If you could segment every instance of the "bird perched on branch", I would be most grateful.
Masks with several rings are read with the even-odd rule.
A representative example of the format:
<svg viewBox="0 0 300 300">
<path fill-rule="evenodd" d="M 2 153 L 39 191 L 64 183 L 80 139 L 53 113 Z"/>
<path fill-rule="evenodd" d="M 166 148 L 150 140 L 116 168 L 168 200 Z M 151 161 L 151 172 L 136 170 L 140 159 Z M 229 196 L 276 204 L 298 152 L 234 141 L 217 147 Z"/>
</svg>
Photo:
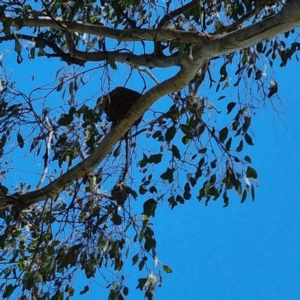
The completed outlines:
<svg viewBox="0 0 300 300">
<path fill-rule="evenodd" d="M 142 95 L 136 91 L 123 87 L 117 87 L 108 94 L 102 97 L 105 102 L 104 110 L 107 115 L 108 121 L 112 121 L 112 127 L 116 126 L 120 121 L 124 119 L 125 116 L 130 109 Z M 136 126 L 141 122 L 142 118 L 141 116 L 134 124 Z"/>
</svg>

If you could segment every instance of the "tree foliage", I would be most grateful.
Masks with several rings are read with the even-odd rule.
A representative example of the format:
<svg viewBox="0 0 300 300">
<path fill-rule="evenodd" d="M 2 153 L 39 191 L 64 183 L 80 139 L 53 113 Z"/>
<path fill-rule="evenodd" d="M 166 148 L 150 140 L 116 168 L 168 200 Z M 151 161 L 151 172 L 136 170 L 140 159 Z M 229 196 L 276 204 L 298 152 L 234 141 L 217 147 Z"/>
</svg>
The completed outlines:
<svg viewBox="0 0 300 300">
<path fill-rule="evenodd" d="M 255 113 L 263 107 L 278 108 L 278 84 L 272 69 L 276 63 L 284 67 L 292 57 L 296 57 L 300 45 L 294 31 L 300 24 L 300 1 L 239 0 L 175 1 L 132 0 L 116 1 L 101 0 L 53 1 L 0 1 L 1 43 L 13 49 L 14 53 L 6 52 L 1 53 L 0 103 L 1 211 L 0 259 L 4 263 L 0 275 L 3 280 L 0 289 L 3 298 L 34 299 L 69 299 L 76 293 L 83 295 L 89 291 L 89 284 L 83 285 L 81 291 L 75 291 L 73 280 L 80 271 L 90 280 L 95 280 L 109 289 L 109 299 L 124 299 L 130 292 L 126 284 L 127 279 L 124 265 L 127 259 L 142 272 L 136 287 L 144 292 L 147 299 L 152 299 L 154 290 L 162 281 L 162 272 L 171 273 L 173 269 L 158 260 L 154 227 L 151 221 L 163 200 L 173 208 L 193 198 L 208 203 L 221 197 L 225 207 L 236 193 L 243 203 L 249 196 L 254 200 L 258 176 L 249 156 L 249 146 L 254 145 L 251 127 Z M 102 95 L 106 95 L 117 86 L 127 86 L 143 94 L 113 129 L 106 118 Z M 36 61 L 40 62 L 39 68 L 32 71 L 32 80 L 24 84 L 20 70 Z M 13 75 L 7 65 L 13 56 L 17 66 Z M 21 180 L 15 178 L 16 172 L 25 172 L 26 177 Z M 143 120 L 135 130 L 132 126 L 144 115 Z"/>
</svg>

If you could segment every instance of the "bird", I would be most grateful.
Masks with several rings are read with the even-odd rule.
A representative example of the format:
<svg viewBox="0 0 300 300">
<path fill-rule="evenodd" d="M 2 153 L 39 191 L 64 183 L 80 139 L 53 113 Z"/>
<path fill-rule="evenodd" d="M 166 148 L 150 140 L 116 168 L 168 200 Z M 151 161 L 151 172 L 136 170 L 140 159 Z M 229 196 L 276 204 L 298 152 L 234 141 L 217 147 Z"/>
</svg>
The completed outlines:
<svg viewBox="0 0 300 300">
<path fill-rule="evenodd" d="M 107 120 L 112 122 L 112 127 L 113 127 L 120 123 L 121 120 L 123 120 L 126 114 L 142 95 L 138 92 L 124 87 L 117 87 L 109 93 L 102 98 L 106 102 L 105 105 L 104 110 L 107 116 Z M 142 118 L 141 116 L 134 124 L 136 127 L 141 122 Z"/>
</svg>

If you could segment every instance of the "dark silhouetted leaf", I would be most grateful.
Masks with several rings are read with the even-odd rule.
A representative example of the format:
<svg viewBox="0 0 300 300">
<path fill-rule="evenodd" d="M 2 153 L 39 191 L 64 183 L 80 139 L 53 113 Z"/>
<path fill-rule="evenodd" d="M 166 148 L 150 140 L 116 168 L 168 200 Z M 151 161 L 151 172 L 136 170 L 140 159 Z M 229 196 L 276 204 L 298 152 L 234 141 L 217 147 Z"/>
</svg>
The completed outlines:
<svg viewBox="0 0 300 300">
<path fill-rule="evenodd" d="M 176 147 L 178 146 L 173 145 L 172 146 L 171 150 L 174 156 L 175 157 L 179 159 L 181 159 L 181 156 L 178 148 Z"/>
<path fill-rule="evenodd" d="M 89 290 L 89 286 L 86 285 L 86 287 L 85 285 L 83 290 L 78 293 L 81 295 L 82 295 L 88 292 Z"/>
<path fill-rule="evenodd" d="M 252 199 L 254 202 L 255 198 L 255 192 L 254 185 L 251 185 L 251 193 Z"/>
<path fill-rule="evenodd" d="M 227 114 L 229 114 L 236 105 L 236 102 L 230 102 L 227 106 Z"/>
<path fill-rule="evenodd" d="M 123 289 L 123 293 L 126 297 L 129 293 L 129 291 L 128 287 L 124 286 Z"/>
<path fill-rule="evenodd" d="M 225 127 L 219 132 L 219 138 L 221 142 L 224 142 L 226 139 L 228 135 L 228 129 L 229 128 Z"/>
<path fill-rule="evenodd" d="M 151 155 L 148 159 L 148 163 L 154 163 L 156 164 L 161 162 L 162 158 L 162 154 L 153 154 L 155 155 Z"/>
<path fill-rule="evenodd" d="M 7 285 L 3 294 L 3 298 L 9 298 L 12 294 L 16 288 L 17 286 L 10 284 L 8 285 Z"/>
<path fill-rule="evenodd" d="M 229 151 L 231 146 L 232 140 L 231 136 L 226 143 L 225 146 L 227 151 Z"/>
<path fill-rule="evenodd" d="M 154 200 L 154 199 L 150 199 L 146 201 L 143 206 L 143 214 L 147 215 L 149 217 L 151 216 L 155 217 L 155 212 L 157 205 L 157 201 Z"/>
<path fill-rule="evenodd" d="M 237 152 L 241 152 L 243 148 L 243 140 L 241 140 L 237 148 L 236 149 Z"/>
<path fill-rule="evenodd" d="M 247 191 L 248 190 L 244 189 L 241 200 L 241 204 L 242 203 L 246 200 L 247 196 Z"/>
<path fill-rule="evenodd" d="M 172 183 L 174 179 L 173 177 L 174 169 L 167 168 L 167 171 L 162 174 L 161 175 L 160 177 L 165 180 L 168 180 L 170 184 L 171 183 Z"/>
<path fill-rule="evenodd" d="M 248 155 L 246 156 L 245 156 L 244 160 L 249 163 L 253 162 L 252 161 L 251 159 Z"/>
<path fill-rule="evenodd" d="M 70 124 L 73 120 L 73 115 L 71 114 L 62 114 L 59 120 L 58 119 L 58 124 L 64 126 L 66 126 Z"/>
<path fill-rule="evenodd" d="M 120 225 L 122 224 L 122 220 L 121 216 L 117 213 L 115 212 L 112 217 L 111 219 L 114 224 L 116 225 Z"/>
<path fill-rule="evenodd" d="M 137 263 L 139 256 L 139 254 L 137 254 L 133 256 L 132 259 L 132 265 L 135 265 Z"/>
<path fill-rule="evenodd" d="M 19 147 L 22 148 L 24 147 L 24 140 L 21 134 L 19 132 L 17 135 L 17 139 Z"/>
<path fill-rule="evenodd" d="M 174 137 L 176 133 L 176 128 L 174 124 L 173 126 L 169 127 L 166 132 L 165 136 L 165 140 L 168 142 L 170 142 Z"/>
<path fill-rule="evenodd" d="M 248 145 L 254 145 L 251 137 L 246 133 L 244 137 L 246 142 L 247 142 Z"/>
<path fill-rule="evenodd" d="M 255 169 L 249 166 L 248 165 L 246 172 L 246 176 L 249 178 L 257 179 L 257 173 Z"/>
<path fill-rule="evenodd" d="M 137 289 L 143 290 L 145 285 L 147 281 L 147 278 L 139 278 L 138 281 L 139 282 L 136 288 Z"/>
</svg>

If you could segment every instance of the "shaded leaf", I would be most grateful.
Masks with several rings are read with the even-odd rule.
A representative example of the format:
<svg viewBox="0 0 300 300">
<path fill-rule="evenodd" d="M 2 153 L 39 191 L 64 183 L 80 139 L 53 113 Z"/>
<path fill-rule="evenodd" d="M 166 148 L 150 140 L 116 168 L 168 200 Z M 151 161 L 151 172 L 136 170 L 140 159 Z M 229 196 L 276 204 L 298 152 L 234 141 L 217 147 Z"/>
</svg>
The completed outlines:
<svg viewBox="0 0 300 300">
<path fill-rule="evenodd" d="M 137 254 L 132 257 L 132 265 L 135 265 L 137 263 L 139 256 L 138 252 Z"/>
<path fill-rule="evenodd" d="M 248 145 L 254 145 L 251 137 L 249 137 L 251 136 L 246 133 L 244 137 L 246 142 L 247 142 Z"/>
<path fill-rule="evenodd" d="M 3 294 L 3 298 L 9 298 L 12 294 L 16 288 L 17 286 L 10 284 L 8 285 L 7 285 Z"/>
<path fill-rule="evenodd" d="M 85 285 L 83 290 L 78 293 L 81 295 L 82 295 L 88 292 L 89 290 L 89 286 L 86 285 L 86 287 Z"/>
<path fill-rule="evenodd" d="M 228 129 L 229 128 L 225 127 L 219 132 L 219 138 L 221 142 L 224 142 L 226 139 L 228 135 Z"/>
<path fill-rule="evenodd" d="M 153 154 L 155 155 L 151 155 L 148 159 L 147 163 L 153 163 L 157 164 L 161 162 L 162 158 L 162 154 Z"/>
<path fill-rule="evenodd" d="M 247 191 L 248 190 L 244 189 L 241 200 L 241 204 L 242 203 L 246 200 L 247 196 Z"/>
<path fill-rule="evenodd" d="M 236 149 L 237 152 L 241 152 L 243 148 L 243 141 L 242 139 Z"/>
<path fill-rule="evenodd" d="M 246 172 L 247 179 L 248 178 L 258 179 L 257 178 L 257 173 L 255 169 L 249 166 L 248 165 Z"/>
<path fill-rule="evenodd" d="M 147 215 L 149 217 L 151 216 L 155 217 L 155 212 L 157 205 L 157 201 L 154 200 L 154 199 L 150 199 L 146 201 L 143 206 L 143 214 Z"/>
<path fill-rule="evenodd" d="M 173 144 L 171 150 L 172 152 L 174 157 L 179 158 L 177 159 L 181 159 L 181 157 L 178 147 L 174 145 Z"/>
<path fill-rule="evenodd" d="M 236 105 L 236 102 L 230 102 L 227 106 L 227 114 L 229 114 Z"/>
<path fill-rule="evenodd" d="M 17 139 L 19 147 L 22 148 L 24 147 L 24 140 L 21 134 L 19 132 L 17 135 Z"/>
<path fill-rule="evenodd" d="M 170 142 L 174 137 L 176 133 L 176 128 L 174 124 L 173 126 L 169 127 L 166 132 L 165 136 L 165 140 L 168 142 Z"/>
<path fill-rule="evenodd" d="M 168 180 L 170 184 L 171 183 L 172 183 L 174 179 L 173 177 L 174 169 L 167 168 L 167 171 L 162 174 L 161 175 L 160 177 L 165 180 Z"/>
<path fill-rule="evenodd" d="M 121 225 L 122 223 L 122 217 L 116 212 L 115 212 L 112 217 L 111 219 L 114 224 L 117 225 Z"/>
<path fill-rule="evenodd" d="M 245 156 L 244 160 L 249 163 L 253 162 L 252 161 L 251 159 L 248 155 L 246 156 Z"/>
<path fill-rule="evenodd" d="M 254 202 L 255 198 L 255 192 L 254 185 L 251 185 L 251 193 L 252 199 Z"/>
</svg>

